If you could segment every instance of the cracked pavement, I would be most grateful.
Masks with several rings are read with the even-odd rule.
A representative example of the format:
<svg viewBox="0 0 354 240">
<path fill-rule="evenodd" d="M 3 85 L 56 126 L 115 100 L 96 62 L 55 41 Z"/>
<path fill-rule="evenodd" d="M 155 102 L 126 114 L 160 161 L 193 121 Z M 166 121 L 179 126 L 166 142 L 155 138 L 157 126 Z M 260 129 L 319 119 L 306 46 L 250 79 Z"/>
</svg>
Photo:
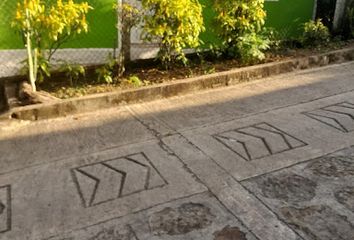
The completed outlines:
<svg viewBox="0 0 354 240">
<path fill-rule="evenodd" d="M 354 235 L 354 62 L 332 66 L 291 73 L 229 87 L 197 92 L 193 94 L 131 105 L 62 118 L 32 122 L 26 121 L 8 120 L 0 123 L 0 240 L 210 240 L 352 240 Z"/>
</svg>

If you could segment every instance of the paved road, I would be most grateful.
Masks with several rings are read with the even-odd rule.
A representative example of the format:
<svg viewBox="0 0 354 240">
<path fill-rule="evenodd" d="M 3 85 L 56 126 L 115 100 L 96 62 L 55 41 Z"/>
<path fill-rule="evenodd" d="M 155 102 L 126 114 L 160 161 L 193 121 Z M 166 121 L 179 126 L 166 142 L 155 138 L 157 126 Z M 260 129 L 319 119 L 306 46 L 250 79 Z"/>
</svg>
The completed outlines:
<svg viewBox="0 0 354 240">
<path fill-rule="evenodd" d="M 222 88 L 179 97 L 70 117 L 37 122 L 13 121 L 0 124 L 0 240 L 202 240 L 354 240 L 354 140 L 354 62 L 345 64 L 294 73 L 226 88 Z"/>
</svg>

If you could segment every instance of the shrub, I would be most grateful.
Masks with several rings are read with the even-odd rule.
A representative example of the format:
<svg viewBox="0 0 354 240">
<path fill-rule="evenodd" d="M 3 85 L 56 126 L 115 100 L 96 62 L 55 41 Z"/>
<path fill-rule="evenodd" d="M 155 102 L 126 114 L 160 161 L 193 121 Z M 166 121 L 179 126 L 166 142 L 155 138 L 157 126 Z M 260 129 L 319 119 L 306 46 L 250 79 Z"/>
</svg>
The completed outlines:
<svg viewBox="0 0 354 240">
<path fill-rule="evenodd" d="M 127 83 L 136 87 L 138 87 L 142 85 L 143 83 L 138 76 L 132 75 L 134 76 L 130 76 L 127 81 Z"/>
<path fill-rule="evenodd" d="M 322 23 L 320 19 L 318 19 L 315 21 L 311 20 L 305 23 L 303 29 L 302 42 L 304 46 L 313 46 L 315 47 L 325 43 L 329 42 L 330 38 L 330 33 L 328 27 L 327 27 Z"/>
<path fill-rule="evenodd" d="M 216 20 L 219 36 L 223 42 L 224 50 L 230 57 L 238 57 L 243 61 L 262 60 L 264 57 L 263 51 L 269 48 L 269 42 L 266 37 L 261 34 L 265 23 L 266 13 L 264 10 L 264 0 L 215 0 Z"/>
<path fill-rule="evenodd" d="M 270 40 L 267 39 L 267 37 L 261 35 L 256 33 L 249 33 L 251 34 L 246 34 L 240 37 L 239 36 L 239 41 L 237 43 L 235 48 L 240 49 L 239 52 L 240 59 L 244 62 L 251 62 L 255 60 L 263 60 L 265 57 L 264 51 L 270 48 Z"/>
<path fill-rule="evenodd" d="M 86 15 L 91 8 L 86 2 L 80 3 L 76 3 L 72 0 L 57 0 L 56 4 L 48 5 L 47 1 L 37 0 L 23 0 L 23 3 L 18 3 L 15 17 L 13 21 L 12 26 L 20 32 L 24 40 L 27 51 L 29 76 L 33 91 L 36 91 L 36 86 L 35 84 L 38 78 L 40 79 L 45 75 L 49 75 L 49 63 L 51 58 L 60 46 L 73 36 L 73 35 L 88 31 L 88 25 L 86 21 Z"/>
<path fill-rule="evenodd" d="M 202 31 L 204 31 L 204 26 L 202 12 L 202 7 L 197 0 L 181 0 L 177 1 L 165 0 L 142 0 L 143 7 L 149 12 L 144 19 L 145 20 L 144 25 L 145 39 L 149 41 L 154 41 L 156 40 L 160 42 L 160 50 L 158 56 L 162 62 L 166 67 L 177 60 L 179 60 L 186 64 L 187 60 L 183 51 L 186 48 L 197 48 L 200 44 L 199 36 Z"/>
<path fill-rule="evenodd" d="M 103 83 L 110 84 L 114 83 L 115 80 L 117 80 L 114 75 L 115 75 L 116 71 L 117 73 L 116 68 L 118 67 L 118 63 L 116 59 L 114 58 L 113 58 L 112 54 L 109 54 L 107 58 L 107 60 L 106 64 L 97 69 L 96 68 L 97 79 L 98 83 Z"/>
<path fill-rule="evenodd" d="M 292 30 L 288 27 L 287 27 L 280 30 L 276 30 L 273 28 L 266 29 L 268 31 L 267 35 L 270 42 L 270 47 L 271 51 L 286 51 L 290 49 L 292 49 L 301 48 L 302 46 L 301 41 L 300 43 L 299 37 L 293 36 L 293 35 L 290 31 Z"/>
<path fill-rule="evenodd" d="M 65 74 L 65 75 L 68 79 L 72 87 L 77 84 L 78 80 L 79 82 L 80 77 L 84 77 L 86 73 L 84 66 L 77 64 L 71 64 L 71 63 L 66 61 L 62 61 L 62 65 L 60 66 L 59 71 Z"/>
</svg>

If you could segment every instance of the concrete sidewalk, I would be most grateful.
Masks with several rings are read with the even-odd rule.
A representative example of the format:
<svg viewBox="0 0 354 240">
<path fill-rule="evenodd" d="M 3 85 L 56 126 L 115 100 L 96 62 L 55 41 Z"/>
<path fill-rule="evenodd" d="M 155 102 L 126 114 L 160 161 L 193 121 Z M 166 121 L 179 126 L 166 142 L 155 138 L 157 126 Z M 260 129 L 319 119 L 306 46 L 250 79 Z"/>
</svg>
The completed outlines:
<svg viewBox="0 0 354 240">
<path fill-rule="evenodd" d="M 298 72 L 226 88 L 200 92 L 190 95 L 63 118 L 35 122 L 21 121 L 0 122 L 0 240 L 202 240 L 354 240 L 354 140 L 354 61 L 344 64 Z"/>
</svg>

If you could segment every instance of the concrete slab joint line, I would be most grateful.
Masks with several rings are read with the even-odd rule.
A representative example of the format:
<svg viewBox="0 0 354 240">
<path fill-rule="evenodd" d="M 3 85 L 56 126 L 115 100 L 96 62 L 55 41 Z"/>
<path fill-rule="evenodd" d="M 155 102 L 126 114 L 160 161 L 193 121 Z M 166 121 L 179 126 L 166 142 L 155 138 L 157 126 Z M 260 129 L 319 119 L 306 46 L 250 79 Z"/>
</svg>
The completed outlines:
<svg viewBox="0 0 354 240">
<path fill-rule="evenodd" d="M 169 147 L 174 149 L 175 153 L 181 157 L 181 158 L 188 166 L 206 185 L 222 205 L 252 233 L 255 235 L 257 240 L 298 240 L 293 231 L 279 220 L 276 216 L 251 194 L 235 179 L 229 175 L 200 149 L 192 143 L 185 137 L 180 135 L 165 137 L 164 141 Z M 237 230 L 225 226 L 223 230 L 221 228 L 219 232 L 215 232 L 214 239 L 221 240 L 223 235 L 229 235 L 230 231 L 237 235 Z"/>
<path fill-rule="evenodd" d="M 261 123 L 253 125 L 233 130 L 228 131 L 213 135 L 214 138 L 235 153 L 247 161 L 258 159 L 275 154 L 280 153 L 291 150 L 297 148 L 302 147 L 307 145 L 306 143 L 267 123 Z"/>
<path fill-rule="evenodd" d="M 121 110 L 42 122 L 32 122 L 10 135 L 1 136 L 0 177 L 0 240 L 223 240 L 315 240 L 350 240 L 354 234 L 354 147 L 348 148 L 354 143 L 353 114 L 354 84 L 352 77 L 354 62 L 345 66 L 331 68 L 330 72 L 312 71 L 304 88 L 290 90 L 278 95 L 273 92 L 277 89 L 271 86 L 270 97 L 259 95 L 242 103 L 236 94 L 240 88 L 220 90 L 174 99 L 169 108 L 161 108 L 169 100 L 140 105 L 145 112 L 132 106 L 134 115 Z M 286 97 L 304 92 L 305 88 L 310 89 L 306 94 L 284 103 Z M 329 83 L 309 87 L 309 83 L 323 81 L 330 77 Z M 211 106 L 199 104 L 198 99 L 219 104 Z M 214 97 L 218 95 L 230 95 L 230 102 Z M 308 74 L 303 72 L 293 76 L 297 83 L 303 80 L 298 76 Z M 257 108 L 242 110 L 243 106 L 257 106 Z M 344 79 L 338 84 L 341 74 L 336 72 L 343 72 Z M 153 104 L 159 111 L 148 110 Z M 20 151 L 14 151 L 13 146 L 20 147 Z M 33 143 L 37 143 L 37 148 L 33 151 Z M 159 125 L 159 121 L 165 124 L 166 128 Z M 322 92 L 314 94 L 320 87 Z M 281 84 L 282 89 L 290 86 Z M 168 126 L 176 127 L 173 131 Z"/>
<path fill-rule="evenodd" d="M 88 165 L 82 166 L 72 169 L 72 175 L 84 207 L 89 207 L 97 205 L 146 190 L 152 189 L 157 187 L 161 187 L 167 184 L 167 183 L 144 153 L 137 153 L 116 159 L 108 160 Z"/>
<path fill-rule="evenodd" d="M 100 151 L 96 149 L 94 153 L 84 153 L 80 156 L 68 157 L 60 161 L 48 162 L 7 173 L 0 175 L 0 182 L 11 182 L 15 198 L 13 202 L 14 210 L 11 215 L 5 215 L 9 205 L 7 190 L 0 187 L 0 199 L 1 205 L 0 224 L 8 232 L 0 234 L 0 240 L 46 240 L 72 233 L 79 229 L 85 229 L 97 225 L 101 225 L 98 232 L 86 238 L 75 238 L 75 240 L 88 239 L 96 240 L 120 239 L 121 234 L 108 231 L 107 224 L 112 221 L 128 220 L 137 214 L 163 204 L 206 192 L 206 187 L 194 179 L 191 174 L 185 171 L 182 164 L 175 156 L 171 156 L 161 148 L 156 140 L 143 141 Z M 9 229 L 3 220 L 7 220 L 9 216 L 13 219 L 14 227 Z M 149 239 L 137 235 L 140 240 Z M 57 239 L 73 239 L 70 237 L 63 237 Z M 107 228 L 107 232 L 97 233 Z M 140 228 L 132 226 L 135 231 Z M 118 224 L 122 226 L 130 223 Z"/>
<path fill-rule="evenodd" d="M 343 102 L 331 105 L 308 112 L 304 112 L 305 115 L 326 125 L 333 128 L 345 133 L 349 132 L 354 131 L 354 104 L 347 102 Z"/>
<path fill-rule="evenodd" d="M 352 240 L 354 235 L 354 188 L 353 184 L 354 178 L 354 146 L 330 154 L 282 169 L 240 182 L 244 186 L 257 197 L 295 231 L 305 240 L 321 239 L 340 240 Z"/>
<path fill-rule="evenodd" d="M 0 186 L 0 237 L 1 235 L 1 234 L 11 230 L 11 219 L 12 215 L 11 208 L 11 186 L 9 185 L 5 186 Z"/>
</svg>

